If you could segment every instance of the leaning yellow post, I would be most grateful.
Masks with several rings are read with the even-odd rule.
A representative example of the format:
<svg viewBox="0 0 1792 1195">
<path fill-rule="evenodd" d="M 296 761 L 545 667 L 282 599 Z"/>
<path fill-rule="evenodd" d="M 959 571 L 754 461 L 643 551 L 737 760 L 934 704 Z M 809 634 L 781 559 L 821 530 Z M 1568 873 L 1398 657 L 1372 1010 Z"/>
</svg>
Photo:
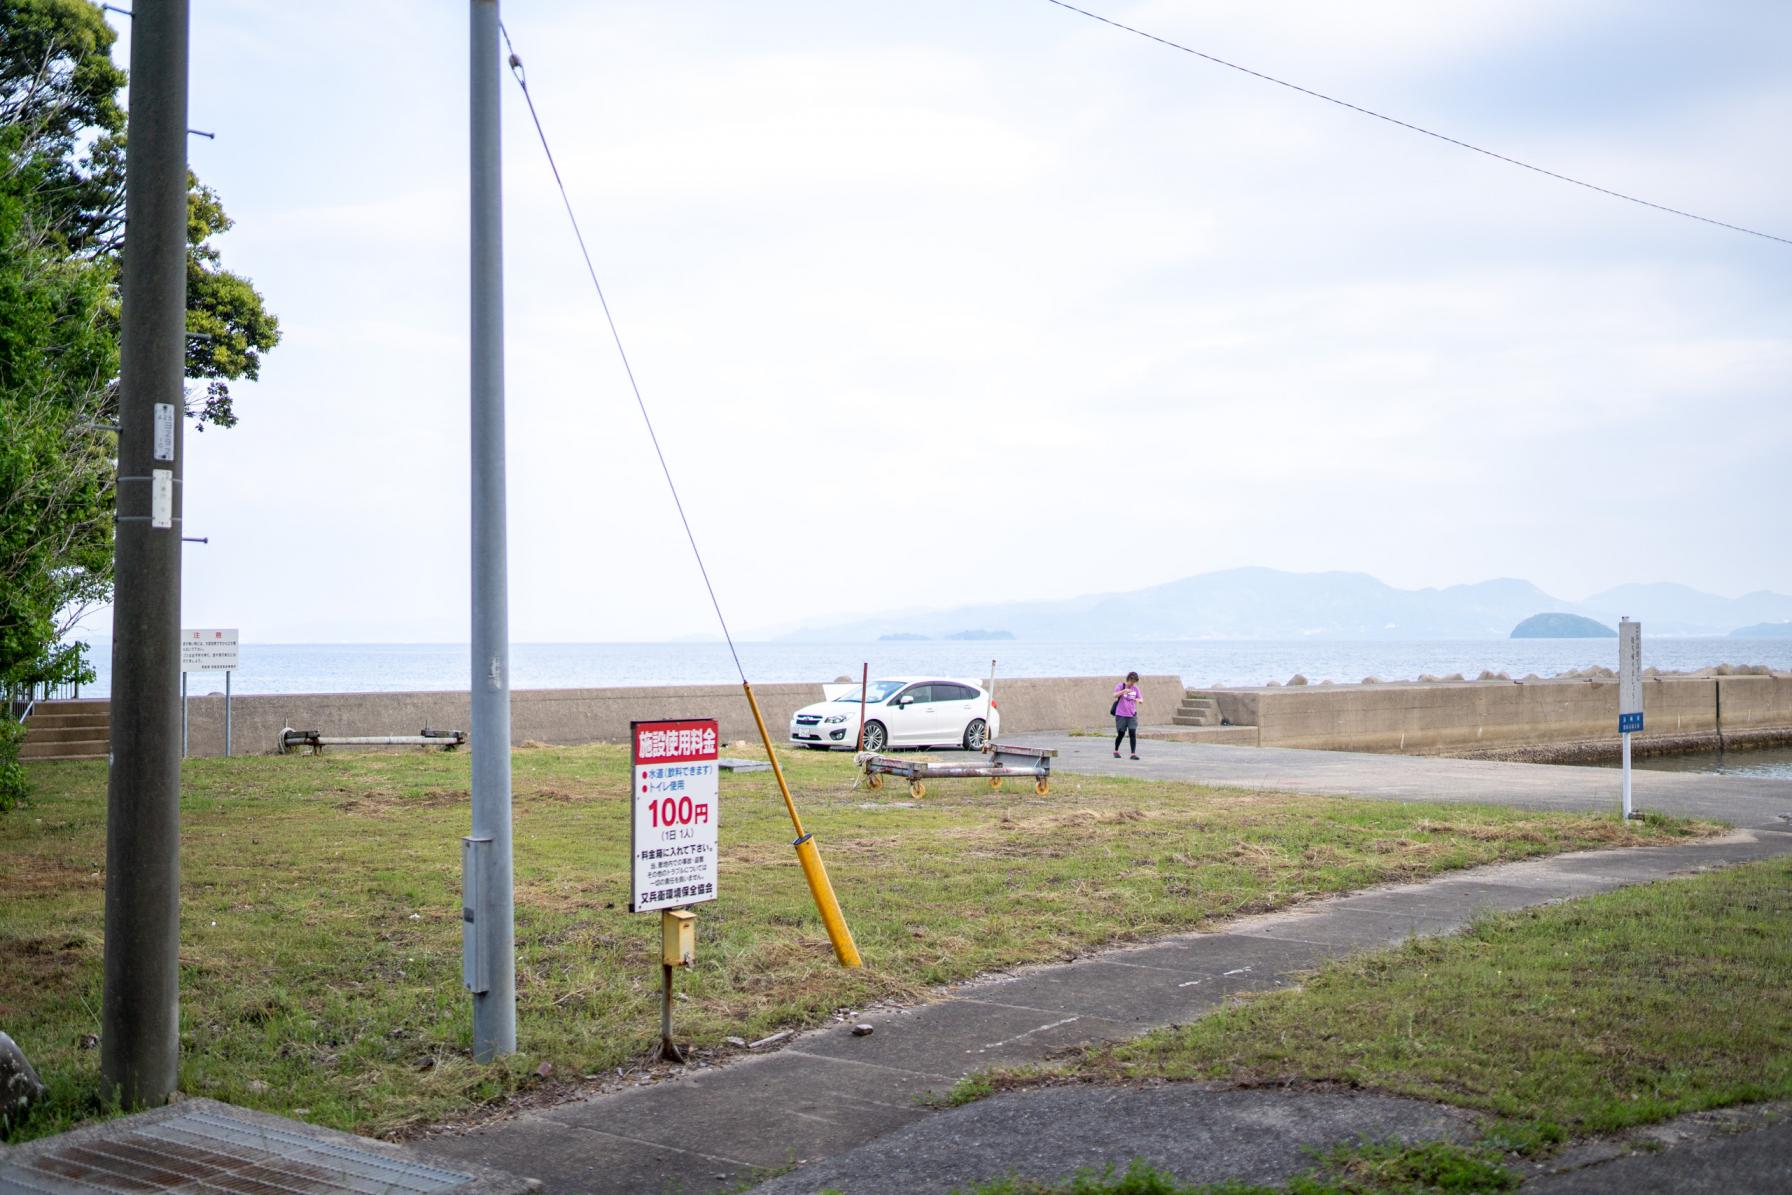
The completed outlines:
<svg viewBox="0 0 1792 1195">
<path fill-rule="evenodd" d="M 797 837 L 793 844 L 811 891 L 840 963 L 848 968 L 861 966 L 861 959 L 832 888 L 812 835 L 804 831 L 759 708 L 749 683 L 743 679 L 743 687 Z"/>
</svg>

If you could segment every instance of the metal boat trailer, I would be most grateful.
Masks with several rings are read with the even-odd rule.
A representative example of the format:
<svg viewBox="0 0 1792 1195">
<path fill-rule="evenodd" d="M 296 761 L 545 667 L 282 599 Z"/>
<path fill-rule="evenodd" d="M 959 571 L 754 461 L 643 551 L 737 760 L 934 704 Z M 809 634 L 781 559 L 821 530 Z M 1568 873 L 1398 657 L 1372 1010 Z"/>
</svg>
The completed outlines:
<svg viewBox="0 0 1792 1195">
<path fill-rule="evenodd" d="M 992 789 L 999 789 L 1007 777 L 1031 777 L 1035 794 L 1042 796 L 1048 794 L 1051 761 L 1058 752 L 1054 749 L 1002 745 L 998 743 L 977 763 L 900 758 L 868 752 L 856 754 L 855 762 L 865 774 L 868 786 L 876 790 L 884 785 L 886 776 L 906 777 L 912 797 L 923 798 L 927 779 L 986 777 Z"/>
<path fill-rule="evenodd" d="M 426 727 L 417 735 L 329 736 L 315 730 L 297 730 L 287 727 L 282 729 L 279 742 L 280 754 L 289 754 L 301 747 L 308 747 L 312 754 L 322 754 L 324 747 L 335 746 L 410 745 L 439 747 L 446 751 L 453 751 L 467 741 L 466 733 L 459 730 L 432 730 Z"/>
</svg>

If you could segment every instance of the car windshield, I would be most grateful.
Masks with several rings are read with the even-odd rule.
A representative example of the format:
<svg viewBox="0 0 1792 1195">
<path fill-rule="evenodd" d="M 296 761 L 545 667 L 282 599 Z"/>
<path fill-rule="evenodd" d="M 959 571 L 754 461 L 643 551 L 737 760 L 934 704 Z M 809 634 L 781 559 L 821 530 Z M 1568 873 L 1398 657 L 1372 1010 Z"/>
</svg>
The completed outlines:
<svg viewBox="0 0 1792 1195">
<path fill-rule="evenodd" d="M 902 687 L 904 682 L 892 680 L 878 680 L 870 683 L 866 700 L 869 705 L 883 702 Z M 860 700 L 859 691 L 854 690 L 835 698 L 836 702 L 858 704 Z"/>
</svg>

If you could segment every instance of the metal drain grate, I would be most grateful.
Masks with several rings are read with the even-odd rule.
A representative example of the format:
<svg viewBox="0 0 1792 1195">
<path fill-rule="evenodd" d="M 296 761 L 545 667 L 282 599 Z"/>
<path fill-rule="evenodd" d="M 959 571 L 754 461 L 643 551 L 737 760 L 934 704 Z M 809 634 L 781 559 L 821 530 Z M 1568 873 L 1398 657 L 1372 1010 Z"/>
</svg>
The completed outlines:
<svg viewBox="0 0 1792 1195">
<path fill-rule="evenodd" d="M 491 1177 L 419 1162 L 398 1150 L 326 1130 L 205 1101 L 201 1107 L 181 1105 L 119 1120 L 14 1149 L 0 1163 L 0 1195 L 132 1195 L 158 1191 L 180 1195 L 423 1195 L 440 1192 L 501 1189 L 479 1180 Z"/>
</svg>

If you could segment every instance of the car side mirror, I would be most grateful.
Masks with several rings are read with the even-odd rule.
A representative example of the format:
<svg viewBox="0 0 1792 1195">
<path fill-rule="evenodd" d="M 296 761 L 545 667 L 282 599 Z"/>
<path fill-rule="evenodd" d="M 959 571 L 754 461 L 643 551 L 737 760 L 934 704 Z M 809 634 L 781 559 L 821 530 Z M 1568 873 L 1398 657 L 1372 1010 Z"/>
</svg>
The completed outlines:
<svg viewBox="0 0 1792 1195">
<path fill-rule="evenodd" d="M 914 702 L 914 698 L 909 695 L 905 695 L 897 699 L 896 704 L 898 708 L 906 707 Z"/>
</svg>

